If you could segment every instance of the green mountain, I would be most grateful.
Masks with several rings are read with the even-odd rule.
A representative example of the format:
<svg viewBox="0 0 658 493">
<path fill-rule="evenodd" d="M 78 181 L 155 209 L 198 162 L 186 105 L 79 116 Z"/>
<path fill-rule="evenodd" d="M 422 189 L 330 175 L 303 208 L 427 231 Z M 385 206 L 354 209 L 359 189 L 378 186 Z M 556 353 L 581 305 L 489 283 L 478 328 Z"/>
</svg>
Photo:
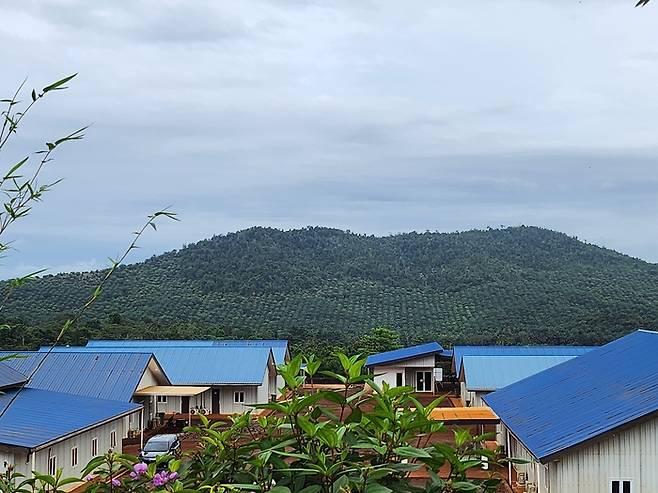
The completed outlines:
<svg viewBox="0 0 658 493">
<path fill-rule="evenodd" d="M 218 335 L 241 337 L 288 337 L 297 342 L 330 341 L 349 347 L 356 336 L 375 326 L 389 326 L 399 331 L 404 344 L 433 339 L 446 343 L 601 343 L 638 327 L 658 327 L 658 266 L 583 242 L 563 234 L 534 227 L 452 233 L 414 233 L 377 237 L 318 227 L 287 231 L 258 227 L 202 241 L 118 270 L 98 302 L 71 337 L 188 337 Z M 18 324 L 6 339 L 17 347 L 50 339 L 58 321 L 76 310 L 93 290 L 102 272 L 49 275 L 16 289 L 3 311 L 3 317 Z"/>
</svg>

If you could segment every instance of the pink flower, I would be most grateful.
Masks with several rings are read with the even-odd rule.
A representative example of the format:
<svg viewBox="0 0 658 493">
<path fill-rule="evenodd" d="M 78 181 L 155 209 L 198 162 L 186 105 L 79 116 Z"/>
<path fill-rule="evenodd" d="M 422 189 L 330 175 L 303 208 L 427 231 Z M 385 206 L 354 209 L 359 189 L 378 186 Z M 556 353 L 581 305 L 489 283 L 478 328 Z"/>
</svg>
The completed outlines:
<svg viewBox="0 0 658 493">
<path fill-rule="evenodd" d="M 175 480 L 179 476 L 177 472 L 174 471 L 174 472 L 169 473 L 168 478 L 170 480 Z"/>
<path fill-rule="evenodd" d="M 129 475 L 131 479 L 135 480 L 139 478 L 139 475 L 133 471 Z"/>
<path fill-rule="evenodd" d="M 146 463 L 142 462 L 138 463 L 133 466 L 133 470 L 138 476 L 147 472 L 148 467 Z"/>
<path fill-rule="evenodd" d="M 167 472 L 166 471 L 162 471 L 162 472 L 155 474 L 152 481 L 153 485 L 157 487 L 165 485 L 169 480 L 169 477 Z"/>
<path fill-rule="evenodd" d="M 111 480 L 111 484 L 115 487 L 119 487 L 121 484 L 121 482 L 117 479 L 115 478 Z"/>
<path fill-rule="evenodd" d="M 92 481 L 94 478 L 95 477 L 91 474 L 89 474 L 84 478 L 86 482 L 87 481 Z"/>
</svg>

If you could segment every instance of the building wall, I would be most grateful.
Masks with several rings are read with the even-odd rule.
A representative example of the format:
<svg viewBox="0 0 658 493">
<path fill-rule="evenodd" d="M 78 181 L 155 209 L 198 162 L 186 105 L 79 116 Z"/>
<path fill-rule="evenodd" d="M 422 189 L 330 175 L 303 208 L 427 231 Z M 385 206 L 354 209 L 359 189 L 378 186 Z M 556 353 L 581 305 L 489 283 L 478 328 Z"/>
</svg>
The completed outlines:
<svg viewBox="0 0 658 493">
<path fill-rule="evenodd" d="M 279 388 L 278 383 L 278 379 L 279 377 L 275 367 L 269 374 L 269 380 L 268 384 L 270 389 L 270 394 L 274 394 L 278 397 L 280 394 L 278 390 Z"/>
<path fill-rule="evenodd" d="M 257 399 L 255 403 L 266 403 L 270 401 L 272 395 L 277 395 L 278 393 L 276 389 L 276 376 L 277 378 L 276 369 L 272 366 L 268 366 L 268 368 L 264 375 L 262 383 L 257 389 Z"/>
<path fill-rule="evenodd" d="M 517 472 L 526 474 L 527 482 L 537 485 L 541 484 L 543 489 L 538 491 L 542 493 L 548 492 L 545 488 L 546 481 L 542 481 L 542 475 L 545 475 L 543 470 L 544 466 L 537 462 L 534 458 L 520 442 L 510 435 L 508 440 L 508 456 L 516 459 L 520 459 L 527 462 L 522 464 L 515 464 L 514 466 Z M 507 435 L 507 429 L 502 425 L 502 432 Z M 571 493 L 576 493 L 576 491 Z M 605 493 L 609 492 L 601 492 Z"/>
<path fill-rule="evenodd" d="M 530 481 L 538 485 L 538 493 L 607 493 L 611 491 L 610 484 L 611 479 L 632 479 L 632 493 L 658 493 L 658 417 L 653 419 L 564 454 L 558 460 L 549 462 L 546 466 L 538 463 L 521 444 L 512 437 L 510 441 L 510 456 L 530 460 L 529 464 L 515 466 L 517 470 L 527 472 Z"/>
<path fill-rule="evenodd" d="M 465 382 L 461 381 L 460 382 L 460 395 L 462 402 L 464 406 L 470 406 L 470 404 L 473 400 L 474 397 L 472 392 L 469 392 L 466 388 Z"/>
<path fill-rule="evenodd" d="M 391 387 L 396 387 L 397 377 L 397 373 L 403 373 L 402 382 L 403 386 L 416 386 L 415 371 L 428 371 L 432 372 L 432 388 L 434 388 L 434 377 L 433 370 L 435 367 L 435 355 L 427 356 L 400 361 L 390 365 L 375 366 L 371 369 L 375 375 L 374 381 L 377 385 L 382 386 L 383 382 L 387 382 Z"/>
<path fill-rule="evenodd" d="M 159 385 L 165 382 L 159 382 L 154 373 L 154 369 L 158 366 L 151 360 L 146 370 L 142 376 L 136 390 L 139 390 L 151 386 Z"/>
<path fill-rule="evenodd" d="M 220 409 L 221 413 L 231 414 L 232 413 L 241 413 L 250 410 L 249 404 L 253 404 L 258 403 L 258 388 L 262 386 L 252 385 L 239 386 L 220 386 Z M 234 403 L 234 392 L 245 392 L 245 399 L 244 403 Z"/>
<path fill-rule="evenodd" d="M 277 394 L 276 385 L 276 374 L 273 369 L 264 373 L 263 382 L 259 385 L 224 385 L 214 387 L 220 391 L 220 412 L 226 414 L 243 412 L 250 409 L 249 404 L 265 403 L 269 401 L 271 394 Z M 181 413 L 181 402 L 182 398 L 178 396 L 167 396 L 167 402 L 157 402 L 156 396 L 153 396 L 154 414 L 151 419 L 158 413 Z M 195 396 L 190 396 L 190 408 L 198 407 L 212 410 L 212 389 Z M 245 398 L 244 403 L 235 403 L 234 392 L 239 392 L 241 391 L 245 393 Z M 151 406 L 145 405 L 146 409 Z"/>
<path fill-rule="evenodd" d="M 29 477 L 33 469 L 39 472 L 48 474 L 49 457 L 56 457 L 56 467 L 63 470 L 62 477 L 79 477 L 83 469 L 93 457 L 91 453 L 91 441 L 95 436 L 98 440 L 98 455 L 105 454 L 111 447 L 110 432 L 115 429 L 117 443 L 114 450 L 120 453 L 122 449 L 122 439 L 127 436 L 128 418 L 118 418 L 108 423 L 79 434 L 35 452 L 34 460 L 24 449 L 16 448 L 0 448 L 0 472 L 4 472 L 6 468 L 4 462 L 13 463 L 15 470 Z M 72 466 L 71 459 L 73 446 L 78 448 L 78 461 L 76 466 Z M 75 483 L 64 488 L 73 489 L 81 483 Z"/>
<path fill-rule="evenodd" d="M 157 402 L 156 396 L 154 396 L 152 401 L 155 414 L 164 412 L 165 413 L 180 413 L 181 411 L 182 397 L 178 396 L 167 396 L 167 402 Z M 209 410 L 211 409 L 212 397 L 212 390 L 210 389 L 195 396 L 190 396 L 190 409 L 195 408 L 205 408 Z"/>
<path fill-rule="evenodd" d="M 573 491 L 573 485 L 578 484 L 578 493 L 586 493 L 604 491 L 610 491 L 610 480 L 614 478 L 619 479 L 632 479 L 632 493 L 658 493 L 658 418 L 654 418 L 566 455 L 558 462 L 550 463 L 550 493 L 564 493 Z"/>
<path fill-rule="evenodd" d="M 400 366 L 387 366 L 385 367 L 374 367 L 373 371 L 375 375 L 374 377 L 374 381 L 379 387 L 383 386 L 384 381 L 391 387 L 396 387 L 396 374 L 399 372 L 403 374 L 403 386 L 406 385 L 405 376 L 405 368 Z"/>
<path fill-rule="evenodd" d="M 436 359 L 434 355 L 430 355 L 406 360 L 394 363 L 396 367 L 425 367 L 434 368 Z"/>
<path fill-rule="evenodd" d="M 491 392 L 484 391 L 482 392 L 477 391 L 470 394 L 472 394 L 472 398 L 470 406 L 473 407 L 481 407 L 486 406 L 486 403 L 481 399 L 485 396 Z"/>
<path fill-rule="evenodd" d="M 16 471 L 23 473 L 30 470 L 30 465 L 24 465 L 29 458 L 25 449 L 16 448 L 0 445 L 0 474 L 5 473 L 8 467 L 14 465 Z"/>
</svg>

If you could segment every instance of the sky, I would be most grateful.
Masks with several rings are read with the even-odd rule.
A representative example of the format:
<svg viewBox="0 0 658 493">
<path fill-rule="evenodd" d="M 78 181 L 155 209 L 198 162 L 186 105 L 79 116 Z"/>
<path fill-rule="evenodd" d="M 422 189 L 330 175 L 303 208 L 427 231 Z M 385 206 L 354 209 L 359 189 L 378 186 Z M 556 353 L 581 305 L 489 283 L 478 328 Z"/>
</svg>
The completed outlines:
<svg viewBox="0 0 658 493">
<path fill-rule="evenodd" d="M 150 212 L 169 206 L 181 218 L 147 233 L 129 259 L 134 262 L 206 238 L 258 225 L 285 229 L 320 225 L 379 235 L 413 231 L 452 231 L 526 224 L 553 229 L 654 263 L 658 258 L 658 3 L 635 9 L 633 0 L 516 0 L 426 1 L 320 0 L 150 1 L 23 0 L 4 4 L 0 31 L 0 99 L 9 95 L 26 76 L 28 89 L 42 87 L 68 74 L 79 73 L 66 91 L 48 94 L 26 119 L 12 143 L 0 153 L 3 170 L 49 141 L 90 123 L 85 140 L 60 147 L 43 180 L 64 178 L 29 215 L 2 235 L 14 248 L 0 262 L 0 279 L 47 267 L 52 272 L 101 268 L 131 240 L 131 234 Z"/>
</svg>

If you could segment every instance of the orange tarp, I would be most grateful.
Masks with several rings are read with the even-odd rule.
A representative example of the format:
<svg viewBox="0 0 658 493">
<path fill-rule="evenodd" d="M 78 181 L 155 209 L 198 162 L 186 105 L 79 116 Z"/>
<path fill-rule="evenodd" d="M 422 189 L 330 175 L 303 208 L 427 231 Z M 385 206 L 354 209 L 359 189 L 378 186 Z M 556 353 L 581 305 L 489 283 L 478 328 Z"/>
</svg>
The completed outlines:
<svg viewBox="0 0 658 493">
<path fill-rule="evenodd" d="M 500 421 L 497 415 L 488 407 L 467 407 L 445 408 L 441 407 L 433 409 L 430 415 L 430 419 L 441 421 L 447 424 L 496 424 Z"/>
</svg>

